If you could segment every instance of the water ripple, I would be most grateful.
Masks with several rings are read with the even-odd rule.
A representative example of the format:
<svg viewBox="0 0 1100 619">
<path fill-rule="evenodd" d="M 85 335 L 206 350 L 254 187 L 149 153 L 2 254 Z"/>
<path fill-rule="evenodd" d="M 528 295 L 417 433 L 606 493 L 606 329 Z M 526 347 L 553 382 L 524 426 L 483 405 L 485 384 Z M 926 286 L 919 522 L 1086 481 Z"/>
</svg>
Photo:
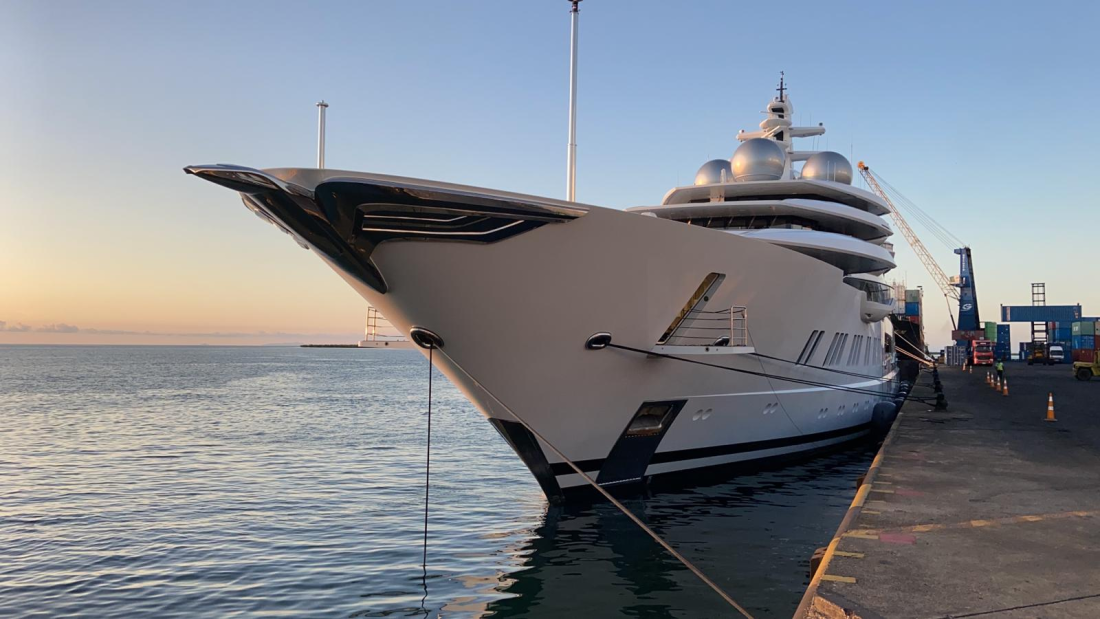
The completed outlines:
<svg viewBox="0 0 1100 619">
<path fill-rule="evenodd" d="M 97 617 L 270 615 L 360 617 L 427 616 L 706 616 L 725 611 L 706 589 L 609 505 L 550 510 L 519 460 L 465 399 L 438 374 L 433 409 L 433 480 L 427 576 L 421 569 L 426 360 L 416 352 L 326 349 L 173 347 L 0 347 L 0 616 L 84 615 Z M 829 537 L 852 494 L 852 480 L 870 459 L 866 448 L 807 464 L 629 502 L 630 507 L 761 616 L 788 616 L 802 591 L 806 557 Z"/>
</svg>

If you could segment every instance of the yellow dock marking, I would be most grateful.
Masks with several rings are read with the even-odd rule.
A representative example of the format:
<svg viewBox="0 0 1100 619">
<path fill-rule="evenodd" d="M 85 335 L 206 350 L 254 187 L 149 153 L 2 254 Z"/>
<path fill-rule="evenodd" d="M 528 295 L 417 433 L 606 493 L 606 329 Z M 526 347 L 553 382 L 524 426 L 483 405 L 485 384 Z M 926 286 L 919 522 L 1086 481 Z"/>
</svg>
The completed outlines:
<svg viewBox="0 0 1100 619">
<path fill-rule="evenodd" d="M 864 509 L 860 512 L 864 514 L 875 515 L 881 515 L 881 512 L 879 511 L 867 509 Z"/>
<path fill-rule="evenodd" d="M 887 494 L 894 494 L 895 491 L 893 490 L 888 489 L 872 488 L 871 491 L 872 492 Z"/>
<path fill-rule="evenodd" d="M 1092 511 L 1077 511 L 1032 515 L 1027 515 L 994 519 L 976 519 L 955 523 L 933 524 L 924 524 L 888 529 L 862 528 L 847 532 L 844 536 L 855 537 L 862 539 L 877 539 L 883 533 L 920 533 L 953 529 L 992 527 L 1002 525 L 1046 521 L 1073 518 L 1086 518 L 1100 515 L 1100 510 Z"/>
<path fill-rule="evenodd" d="M 843 534 L 843 537 L 849 538 L 870 539 L 879 540 L 879 531 L 872 529 L 857 529 L 848 531 Z"/>
<path fill-rule="evenodd" d="M 881 480 L 877 480 L 873 483 L 876 485 L 893 485 L 893 482 Z"/>
<path fill-rule="evenodd" d="M 824 574 L 820 579 L 824 581 L 839 582 L 853 584 L 857 582 L 855 578 L 851 577 L 834 575 L 828 574 Z"/>
<path fill-rule="evenodd" d="M 865 553 L 842 551 L 835 551 L 833 555 L 852 558 L 857 558 L 861 559 L 865 557 Z"/>
<path fill-rule="evenodd" d="M 869 500 L 871 501 L 866 501 L 866 505 L 871 506 L 869 505 L 878 506 L 884 506 L 889 504 L 885 501 L 879 500 Z"/>
</svg>

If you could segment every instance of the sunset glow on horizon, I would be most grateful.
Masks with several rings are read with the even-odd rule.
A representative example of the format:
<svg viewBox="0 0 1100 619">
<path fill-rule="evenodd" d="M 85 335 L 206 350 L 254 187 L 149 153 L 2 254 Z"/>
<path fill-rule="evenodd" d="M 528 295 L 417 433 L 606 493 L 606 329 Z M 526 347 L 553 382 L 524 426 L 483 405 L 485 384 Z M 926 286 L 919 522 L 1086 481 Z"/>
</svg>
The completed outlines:
<svg viewBox="0 0 1100 619">
<path fill-rule="evenodd" d="M 353 343 L 362 338 L 367 304 L 314 255 L 249 213 L 234 194 L 183 174 L 184 165 L 223 162 L 256 167 L 310 167 L 315 158 L 316 100 L 328 100 L 328 166 L 425 178 L 561 198 L 565 179 L 568 27 L 566 2 L 514 3 L 498 0 L 475 12 L 458 3 L 190 3 L 186 7 L 138 2 L 8 2 L 0 6 L 0 108 L 0 344 L 196 344 Z M 731 41 L 728 26 L 744 22 L 760 8 L 719 2 L 668 4 L 602 0 L 586 7 L 578 90 L 578 197 L 581 202 L 617 208 L 658 203 L 669 188 L 689 183 L 701 162 L 733 153 L 737 129 L 753 130 L 782 69 L 801 123 L 824 123 L 828 131 L 819 144 L 866 161 L 913 201 L 973 247 L 982 320 L 998 320 L 1000 304 L 1030 304 L 1030 282 L 1047 282 L 1048 304 L 1083 304 L 1085 316 L 1100 315 L 1100 289 L 1069 265 L 1074 249 L 1094 247 L 1098 229 L 1091 222 L 1093 153 L 1086 137 L 1100 130 L 1100 119 L 1079 113 L 1100 95 L 1086 28 L 1099 9 L 1087 5 L 1071 23 L 1048 24 L 1043 7 L 932 6 L 804 5 L 780 45 L 769 28 L 739 28 Z M 886 277 L 925 287 L 926 337 L 933 349 L 948 342 L 947 304 L 900 235 L 893 237 L 899 267 Z M 949 274 L 959 267 L 948 247 L 930 249 Z M 738 48 L 769 52 L 742 65 Z M 1037 169 L 1031 153 L 1048 153 L 1052 161 Z M 1068 135 L 1057 121 L 1066 114 L 1074 119 Z"/>
</svg>

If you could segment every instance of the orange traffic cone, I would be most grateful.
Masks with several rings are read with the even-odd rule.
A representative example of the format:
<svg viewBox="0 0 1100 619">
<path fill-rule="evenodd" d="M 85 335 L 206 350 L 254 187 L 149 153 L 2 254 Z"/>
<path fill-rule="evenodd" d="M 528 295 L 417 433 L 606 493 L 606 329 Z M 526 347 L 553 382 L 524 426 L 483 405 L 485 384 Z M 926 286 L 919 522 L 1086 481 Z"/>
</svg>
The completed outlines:
<svg viewBox="0 0 1100 619">
<path fill-rule="evenodd" d="M 1050 422 L 1054 422 L 1056 421 L 1054 409 L 1054 404 L 1053 395 L 1051 391 L 1048 397 L 1048 403 L 1047 412 L 1046 416 L 1045 421 Z"/>
<path fill-rule="evenodd" d="M 972 375 L 973 369 L 973 365 L 968 365 L 968 370 Z"/>
<path fill-rule="evenodd" d="M 994 388 L 997 392 L 1001 390 L 1001 380 L 999 376 L 996 376 L 994 384 Z"/>
<path fill-rule="evenodd" d="M 1006 377 L 1003 381 L 1002 386 L 1003 384 L 1002 395 L 1004 396 L 1008 396 L 1009 392 L 1007 384 L 1007 379 Z"/>
<path fill-rule="evenodd" d="M 990 373 L 988 371 L 987 374 L 986 381 L 987 385 L 992 385 L 992 378 Z"/>
</svg>

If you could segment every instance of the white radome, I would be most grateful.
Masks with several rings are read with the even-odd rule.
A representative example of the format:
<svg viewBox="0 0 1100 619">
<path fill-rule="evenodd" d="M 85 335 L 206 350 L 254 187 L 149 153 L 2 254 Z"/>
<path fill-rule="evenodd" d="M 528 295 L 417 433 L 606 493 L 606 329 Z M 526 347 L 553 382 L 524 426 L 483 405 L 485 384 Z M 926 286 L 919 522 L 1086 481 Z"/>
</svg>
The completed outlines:
<svg viewBox="0 0 1100 619">
<path fill-rule="evenodd" d="M 699 186 L 728 182 L 733 180 L 733 175 L 731 165 L 729 161 L 722 159 L 713 159 L 703 164 L 699 169 L 695 177 L 694 185 Z"/>
<path fill-rule="evenodd" d="M 806 161 L 802 169 L 801 178 L 808 180 L 820 180 L 851 184 L 853 179 L 853 171 L 850 162 L 840 153 L 829 151 L 823 151 L 811 155 Z"/>
<path fill-rule="evenodd" d="M 766 181 L 779 180 L 783 175 L 786 159 L 786 154 L 778 143 L 770 139 L 762 138 L 752 138 L 744 142 L 736 149 L 730 162 L 735 181 L 741 182 L 748 181 Z"/>
</svg>

